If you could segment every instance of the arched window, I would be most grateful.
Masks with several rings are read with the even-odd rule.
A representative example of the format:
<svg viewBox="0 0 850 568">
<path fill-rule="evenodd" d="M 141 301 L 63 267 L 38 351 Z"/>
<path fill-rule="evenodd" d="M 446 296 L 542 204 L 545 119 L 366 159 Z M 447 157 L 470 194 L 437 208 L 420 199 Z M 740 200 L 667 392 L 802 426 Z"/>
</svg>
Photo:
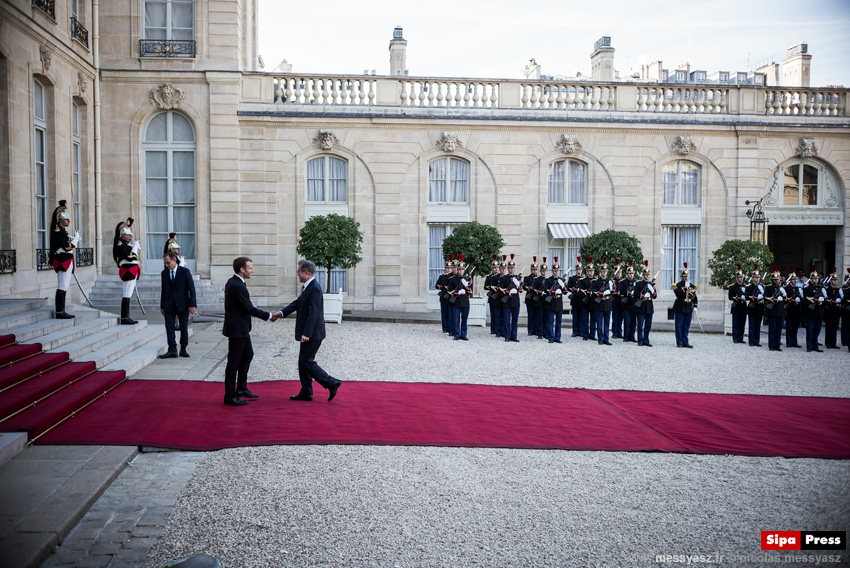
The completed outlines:
<svg viewBox="0 0 850 568">
<path fill-rule="evenodd" d="M 49 237 L 48 230 L 51 212 L 48 205 L 47 136 L 47 117 L 46 90 L 43 84 L 34 78 L 33 83 L 33 117 L 34 139 L 34 167 L 36 218 L 36 249 L 49 249 Z"/>
<path fill-rule="evenodd" d="M 347 195 L 348 177 L 348 165 L 346 160 L 332 156 L 321 156 L 307 161 L 307 203 L 346 203 L 348 199 Z"/>
<path fill-rule="evenodd" d="M 552 163 L 549 169 L 548 192 L 548 204 L 558 204 L 583 205 L 587 204 L 587 165 L 577 160 L 566 159 Z"/>
<path fill-rule="evenodd" d="M 196 248 L 195 212 L 196 193 L 195 172 L 195 133 L 191 122 L 183 115 L 175 111 L 165 111 L 151 118 L 145 130 L 143 147 L 145 184 L 144 188 L 146 256 L 152 262 L 144 263 L 159 272 L 157 260 L 161 260 L 164 246 L 170 232 L 177 232 L 177 240 L 180 245 L 180 255 L 184 257 L 191 270 L 195 270 Z"/>
<path fill-rule="evenodd" d="M 429 163 L 429 203 L 469 204 L 469 163 L 461 159 L 450 157 L 441 157 Z"/>
<path fill-rule="evenodd" d="M 662 205 L 671 205 L 699 206 L 700 202 L 699 187 L 700 179 L 700 167 L 695 163 L 683 160 L 678 160 L 664 165 L 662 169 Z"/>
<path fill-rule="evenodd" d="M 74 223 L 76 227 L 85 227 L 83 212 L 83 184 L 82 151 L 82 114 L 80 106 L 75 102 L 72 105 L 72 154 L 71 158 L 72 172 L 72 187 Z"/>
</svg>

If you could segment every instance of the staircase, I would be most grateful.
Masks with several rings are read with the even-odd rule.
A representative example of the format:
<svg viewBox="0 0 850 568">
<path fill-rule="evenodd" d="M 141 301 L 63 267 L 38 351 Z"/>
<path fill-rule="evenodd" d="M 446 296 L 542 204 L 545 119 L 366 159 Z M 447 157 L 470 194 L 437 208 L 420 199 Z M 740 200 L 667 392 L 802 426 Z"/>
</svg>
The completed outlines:
<svg viewBox="0 0 850 568">
<path fill-rule="evenodd" d="M 76 306 L 74 319 L 54 319 L 52 306 L 44 299 L 29 300 L 0 300 L 0 432 L 26 431 L 30 441 L 75 413 L 154 361 L 158 355 L 167 352 L 167 343 L 161 317 L 157 312 L 153 326 L 143 320 L 133 326 L 119 325 L 119 316 Z"/>
<path fill-rule="evenodd" d="M 122 296 L 122 282 L 114 275 L 103 275 L 97 278 L 89 298 L 96 309 L 118 312 L 120 308 Z M 224 313 L 224 292 L 223 287 L 213 285 L 210 280 L 200 279 L 195 274 L 194 279 L 198 313 Z M 159 306 L 161 290 L 161 282 L 159 274 L 154 275 L 144 275 L 138 280 L 136 289 L 148 314 L 155 313 L 159 318 Z M 134 294 L 131 305 L 134 319 L 139 303 Z"/>
</svg>

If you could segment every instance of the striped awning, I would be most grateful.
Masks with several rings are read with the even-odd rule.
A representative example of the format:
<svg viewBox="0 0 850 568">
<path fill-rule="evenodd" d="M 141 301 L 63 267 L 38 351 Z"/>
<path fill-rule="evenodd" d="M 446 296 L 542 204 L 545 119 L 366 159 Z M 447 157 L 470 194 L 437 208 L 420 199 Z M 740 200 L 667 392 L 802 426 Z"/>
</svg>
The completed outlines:
<svg viewBox="0 0 850 568">
<path fill-rule="evenodd" d="M 548 229 L 553 239 L 582 238 L 587 238 L 590 234 L 587 223 L 565 224 L 558 224 L 550 223 L 548 225 Z"/>
</svg>

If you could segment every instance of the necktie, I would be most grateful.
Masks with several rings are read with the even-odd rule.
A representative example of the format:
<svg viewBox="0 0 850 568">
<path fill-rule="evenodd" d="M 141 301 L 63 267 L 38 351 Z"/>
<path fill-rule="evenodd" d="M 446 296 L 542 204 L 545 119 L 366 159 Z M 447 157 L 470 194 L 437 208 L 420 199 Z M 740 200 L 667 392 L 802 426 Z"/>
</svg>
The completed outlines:
<svg viewBox="0 0 850 568">
<path fill-rule="evenodd" d="M 171 272 L 171 278 L 172 282 L 174 280 L 175 272 L 173 269 Z"/>
</svg>

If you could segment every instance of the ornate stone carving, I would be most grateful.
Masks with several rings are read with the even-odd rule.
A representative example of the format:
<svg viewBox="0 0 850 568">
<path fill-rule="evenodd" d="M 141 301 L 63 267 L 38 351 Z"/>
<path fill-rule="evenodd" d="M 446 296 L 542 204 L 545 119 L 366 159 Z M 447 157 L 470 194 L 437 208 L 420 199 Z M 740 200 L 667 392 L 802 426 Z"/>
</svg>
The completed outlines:
<svg viewBox="0 0 850 568">
<path fill-rule="evenodd" d="M 323 150 L 331 150 L 334 145 L 338 145 L 340 143 L 337 137 L 333 133 L 332 131 L 319 131 L 316 136 L 312 140 L 312 144 L 319 146 Z"/>
<path fill-rule="evenodd" d="M 435 147 L 439 148 L 446 152 L 453 152 L 458 148 L 462 147 L 461 141 L 455 133 L 446 132 L 442 132 L 435 143 Z"/>
<path fill-rule="evenodd" d="M 841 213 L 803 212 L 784 213 L 771 211 L 770 216 L 770 222 L 774 225 L 839 225 L 843 224 L 843 217 Z"/>
<path fill-rule="evenodd" d="M 802 158 L 809 158 L 817 156 L 817 148 L 814 139 L 806 138 L 801 138 L 799 143 L 796 149 L 797 154 Z"/>
<path fill-rule="evenodd" d="M 832 188 L 830 182 L 830 176 L 826 175 L 824 177 L 824 186 L 826 197 L 823 203 L 825 207 L 836 207 L 839 201 Z"/>
<path fill-rule="evenodd" d="M 87 78 L 82 72 L 78 71 L 77 76 L 78 81 L 79 91 L 81 95 L 86 91 L 87 85 Z"/>
<path fill-rule="evenodd" d="M 556 149 L 560 149 L 564 154 L 573 154 L 574 152 L 582 150 L 582 146 L 575 134 L 561 134 L 555 144 Z"/>
<path fill-rule="evenodd" d="M 51 66 L 52 54 L 51 50 L 47 46 L 42 44 L 39 49 L 40 49 L 40 55 L 42 66 L 42 72 L 48 72 Z"/>
<path fill-rule="evenodd" d="M 672 145 L 672 150 L 681 156 L 686 156 L 696 151 L 696 146 L 691 137 L 689 136 L 677 136 Z"/>
<path fill-rule="evenodd" d="M 778 192 L 776 191 L 779 185 L 780 171 L 778 168 L 774 173 L 772 183 L 764 199 L 765 206 L 778 206 Z"/>
<path fill-rule="evenodd" d="M 163 110 L 173 109 L 179 106 L 184 101 L 186 96 L 183 90 L 174 86 L 169 83 L 164 83 L 157 87 L 149 90 L 149 98 L 152 104 Z"/>
</svg>

